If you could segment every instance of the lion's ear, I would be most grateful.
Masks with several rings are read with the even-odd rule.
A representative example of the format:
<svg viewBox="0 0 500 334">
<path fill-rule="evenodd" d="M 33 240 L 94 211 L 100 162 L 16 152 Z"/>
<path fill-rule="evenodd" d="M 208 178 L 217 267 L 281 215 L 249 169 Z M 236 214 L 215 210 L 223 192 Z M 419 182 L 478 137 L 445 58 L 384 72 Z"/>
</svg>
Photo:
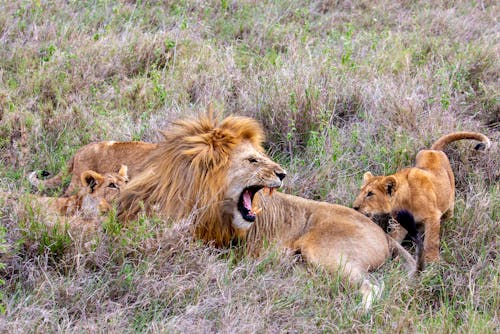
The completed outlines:
<svg viewBox="0 0 500 334">
<path fill-rule="evenodd" d="M 90 193 L 94 193 L 95 187 L 103 183 L 104 181 L 104 177 L 100 174 L 96 172 L 91 170 L 87 170 L 81 174 L 81 182 L 84 187 L 88 188 Z"/>
<path fill-rule="evenodd" d="M 363 185 L 365 185 L 372 177 L 373 179 L 373 175 L 372 173 L 368 171 L 369 172 L 364 173 L 363 178 Z"/>
<path fill-rule="evenodd" d="M 126 179 L 128 179 L 128 167 L 125 165 L 121 165 L 121 167 L 118 173 L 118 174 Z"/>
<path fill-rule="evenodd" d="M 393 176 L 387 176 L 385 180 L 385 188 L 388 195 L 391 196 L 394 194 L 397 189 L 397 179 Z"/>
</svg>

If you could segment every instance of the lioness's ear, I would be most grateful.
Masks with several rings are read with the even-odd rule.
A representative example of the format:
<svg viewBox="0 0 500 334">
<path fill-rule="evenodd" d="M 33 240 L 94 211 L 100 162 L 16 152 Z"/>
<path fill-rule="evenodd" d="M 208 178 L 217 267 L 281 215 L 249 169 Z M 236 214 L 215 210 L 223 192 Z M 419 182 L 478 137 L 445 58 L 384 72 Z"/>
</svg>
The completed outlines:
<svg viewBox="0 0 500 334">
<path fill-rule="evenodd" d="M 95 187 L 103 183 L 104 179 L 104 177 L 100 174 L 96 172 L 91 170 L 87 170 L 81 174 L 81 182 L 84 187 L 89 188 L 89 193 L 93 193 L 95 189 Z"/>
<path fill-rule="evenodd" d="M 121 167 L 118 173 L 119 173 L 119 175 L 127 179 L 128 177 L 128 167 L 125 165 L 121 165 Z"/>
<path fill-rule="evenodd" d="M 372 173 L 368 171 L 369 172 L 364 173 L 363 178 L 363 185 L 365 185 L 373 176 L 373 174 Z"/>
<path fill-rule="evenodd" d="M 394 194 L 397 189 L 397 179 L 393 176 L 389 176 L 385 178 L 385 183 L 387 194 L 391 196 Z"/>
</svg>

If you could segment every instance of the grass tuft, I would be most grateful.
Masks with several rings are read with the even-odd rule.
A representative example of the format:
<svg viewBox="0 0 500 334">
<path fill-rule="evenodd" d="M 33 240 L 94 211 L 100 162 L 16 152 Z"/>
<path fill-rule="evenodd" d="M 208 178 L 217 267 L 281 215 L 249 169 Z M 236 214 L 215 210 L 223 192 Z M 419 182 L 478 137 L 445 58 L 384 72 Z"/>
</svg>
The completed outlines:
<svg viewBox="0 0 500 334">
<path fill-rule="evenodd" d="M 4 2 L 0 18 L 0 189 L 23 200 L 1 199 L 0 222 L 0 332 L 302 332 L 446 332 L 496 333 L 499 326 L 500 293 L 499 274 L 500 179 L 498 77 L 498 6 L 495 2 L 379 1 L 193 1 L 159 2 L 137 1 L 58 1 Z M 364 171 L 384 175 L 412 165 L 417 151 L 429 147 L 440 135 L 459 130 L 479 131 L 489 136 L 493 144 L 488 152 L 475 152 L 471 141 L 455 142 L 446 149 L 455 175 L 457 188 L 454 217 L 442 223 L 442 262 L 429 267 L 419 277 L 409 280 L 400 268 L 400 260 L 390 261 L 372 276 L 387 287 L 368 315 L 359 309 L 360 295 L 336 276 L 310 266 L 270 245 L 259 259 L 248 258 L 242 245 L 220 250 L 190 239 L 189 221 L 178 222 L 142 217 L 126 226 L 120 225 L 113 210 L 89 236 L 69 234 L 64 228 L 47 229 L 45 224 L 52 222 L 27 194 L 32 190 L 25 176 L 34 170 L 60 171 L 80 146 L 99 140 L 159 140 L 158 131 L 174 119 L 200 113 L 210 102 L 225 114 L 251 115 L 265 126 L 267 151 L 289 171 L 283 191 L 308 198 L 350 205 L 359 189 Z"/>
</svg>

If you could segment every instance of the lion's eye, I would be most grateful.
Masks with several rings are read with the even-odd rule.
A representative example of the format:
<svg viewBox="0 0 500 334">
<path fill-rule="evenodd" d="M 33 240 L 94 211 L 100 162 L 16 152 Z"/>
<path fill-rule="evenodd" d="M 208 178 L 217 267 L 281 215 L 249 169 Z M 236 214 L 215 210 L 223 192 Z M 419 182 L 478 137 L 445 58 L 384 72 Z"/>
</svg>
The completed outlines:
<svg viewBox="0 0 500 334">
<path fill-rule="evenodd" d="M 374 195 L 374 193 L 370 191 L 366 194 L 366 197 L 370 197 Z"/>
<path fill-rule="evenodd" d="M 108 186 L 108 187 L 116 189 L 118 188 L 115 183 L 110 183 Z"/>
<path fill-rule="evenodd" d="M 258 161 L 256 158 L 252 157 L 247 159 L 249 160 L 248 161 L 251 163 L 257 163 Z"/>
</svg>

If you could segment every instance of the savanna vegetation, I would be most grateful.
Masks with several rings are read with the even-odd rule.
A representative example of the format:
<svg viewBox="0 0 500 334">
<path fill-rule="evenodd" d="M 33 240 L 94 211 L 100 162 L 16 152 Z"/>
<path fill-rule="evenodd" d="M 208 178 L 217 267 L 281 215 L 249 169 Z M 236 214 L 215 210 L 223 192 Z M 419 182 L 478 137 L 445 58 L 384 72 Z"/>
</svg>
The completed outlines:
<svg viewBox="0 0 500 334">
<path fill-rule="evenodd" d="M 0 331 L 9 333 L 94 332 L 264 333 L 268 332 L 495 333 L 500 326 L 500 171 L 499 42 L 498 3 L 494 1 L 340 1 L 324 0 L 295 1 L 0 1 L 0 190 L 16 195 L 17 201 L 2 196 L 0 235 Z M 215 249 L 190 238 L 186 224 L 144 217 L 123 228 L 111 211 L 92 240 L 79 240 L 63 229 L 48 231 L 44 226 L 44 209 L 34 205 L 26 194 L 34 191 L 27 180 L 29 171 L 44 169 L 56 174 L 79 147 L 97 140 L 160 140 L 159 131 L 174 119 L 203 113 L 210 101 L 222 115 L 236 114 L 254 117 L 265 127 L 267 153 L 289 171 L 282 191 L 309 198 L 350 206 L 359 189 L 364 171 L 385 175 L 412 164 L 416 153 L 444 134 L 463 129 L 487 134 L 494 144 L 488 152 L 476 153 L 470 140 L 454 143 L 446 150 L 455 173 L 457 189 L 454 217 L 442 224 L 441 262 L 429 266 L 421 275 L 409 282 L 397 259 L 389 262 L 373 275 L 386 286 L 383 294 L 370 313 L 362 313 L 359 294 L 339 279 L 269 246 L 267 253 L 257 259 L 246 257 L 240 248 Z"/>
</svg>

